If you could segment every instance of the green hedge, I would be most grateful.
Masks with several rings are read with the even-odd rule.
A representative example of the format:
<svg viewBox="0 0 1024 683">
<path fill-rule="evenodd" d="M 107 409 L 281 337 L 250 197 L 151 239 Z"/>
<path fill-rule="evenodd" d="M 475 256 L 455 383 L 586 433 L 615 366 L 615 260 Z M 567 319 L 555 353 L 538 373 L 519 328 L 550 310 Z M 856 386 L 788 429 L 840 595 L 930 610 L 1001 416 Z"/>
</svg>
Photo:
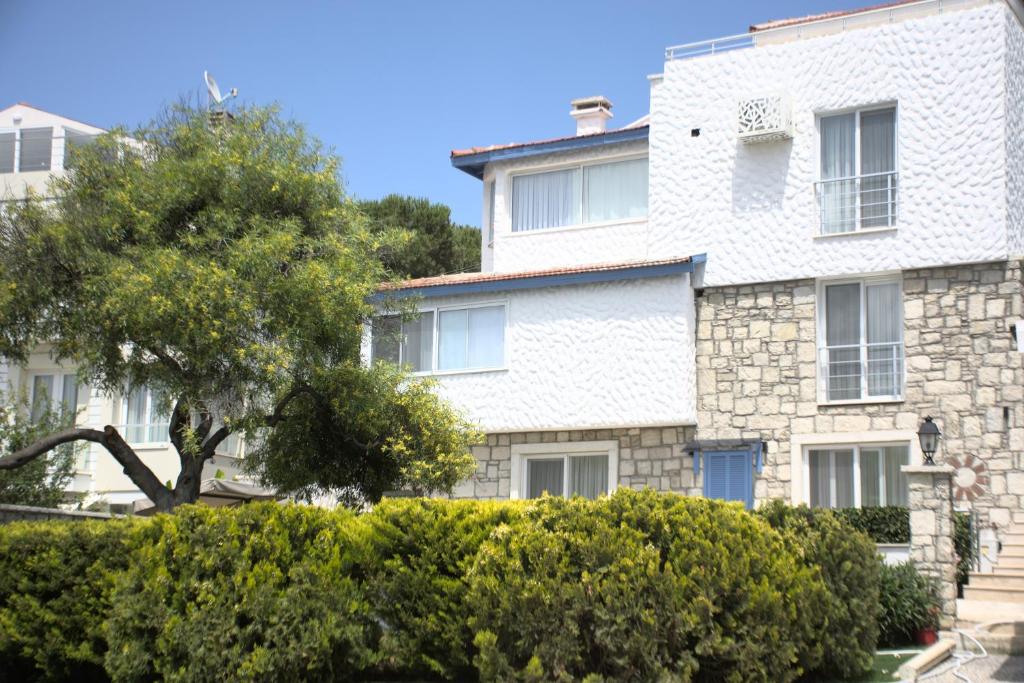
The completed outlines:
<svg viewBox="0 0 1024 683">
<path fill-rule="evenodd" d="M 909 543 L 910 537 L 909 508 L 894 506 L 877 507 L 849 508 L 835 510 L 835 513 L 854 528 L 866 534 L 876 543 L 894 544 Z"/>
<path fill-rule="evenodd" d="M 823 649 L 822 661 L 812 670 L 821 675 L 848 677 L 861 675 L 870 669 L 878 636 L 880 564 L 874 542 L 866 535 L 857 531 L 830 510 L 787 506 L 777 499 L 759 509 L 757 513 L 778 529 L 809 565 L 818 569 L 828 588 L 827 600 L 821 612 L 807 617 L 820 619 L 819 641 Z"/>
<path fill-rule="evenodd" d="M 398 680 L 570 680 L 787 681 L 811 671 L 852 671 L 863 658 L 862 631 L 876 628 L 867 605 L 877 593 L 861 568 L 874 557 L 873 548 L 833 517 L 826 519 L 777 507 L 766 518 L 779 526 L 782 535 L 738 505 L 650 492 L 621 491 L 600 501 L 548 499 L 499 503 L 457 502 L 415 499 L 390 501 L 363 515 L 290 505 L 254 504 L 235 509 L 183 508 L 174 514 L 128 523 L 41 523 L 0 526 L 0 680 L 81 680 L 109 675 L 116 681 Z"/>
</svg>

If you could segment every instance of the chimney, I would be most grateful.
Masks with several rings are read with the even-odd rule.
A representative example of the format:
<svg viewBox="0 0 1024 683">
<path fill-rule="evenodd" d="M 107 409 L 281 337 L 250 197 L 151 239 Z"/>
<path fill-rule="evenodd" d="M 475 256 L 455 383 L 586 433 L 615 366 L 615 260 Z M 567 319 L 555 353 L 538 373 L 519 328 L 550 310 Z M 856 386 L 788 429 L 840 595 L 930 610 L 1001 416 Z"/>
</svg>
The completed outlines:
<svg viewBox="0 0 1024 683">
<path fill-rule="evenodd" d="M 602 96 L 592 96 L 571 101 L 571 115 L 576 121 L 577 127 L 576 135 L 583 135 L 601 133 L 605 132 L 608 119 L 612 118 L 612 103 L 606 98 Z"/>
</svg>

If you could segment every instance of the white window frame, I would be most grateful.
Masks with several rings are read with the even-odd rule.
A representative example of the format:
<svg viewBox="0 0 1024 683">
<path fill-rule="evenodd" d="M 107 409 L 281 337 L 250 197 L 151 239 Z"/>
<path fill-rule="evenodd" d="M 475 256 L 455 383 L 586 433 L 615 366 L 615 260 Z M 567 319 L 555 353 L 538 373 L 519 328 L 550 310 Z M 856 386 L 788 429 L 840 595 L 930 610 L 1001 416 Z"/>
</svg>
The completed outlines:
<svg viewBox="0 0 1024 683">
<path fill-rule="evenodd" d="M 54 370 L 34 370 L 27 373 L 27 381 L 30 392 L 30 406 L 35 406 L 35 378 L 41 376 L 49 376 L 54 378 L 55 387 L 53 393 L 54 395 L 49 397 L 50 401 L 51 409 L 58 411 L 63 407 L 63 394 L 64 384 L 69 376 L 74 378 L 77 386 L 76 393 L 76 400 L 75 405 L 67 407 L 76 414 L 76 423 L 77 421 L 77 408 L 82 387 L 77 380 L 77 376 L 75 372 L 69 372 L 65 370 L 56 369 Z M 59 387 L 55 385 L 60 382 Z"/>
<path fill-rule="evenodd" d="M 895 273 L 859 277 L 818 280 L 816 284 L 816 307 L 817 351 L 816 356 L 818 395 L 818 403 L 824 405 L 868 404 L 901 402 L 905 400 L 906 380 L 904 295 L 902 273 Z M 826 288 L 831 285 L 860 284 L 860 337 L 859 346 L 861 353 L 861 397 L 856 399 L 830 400 L 828 396 L 828 375 L 826 359 L 827 351 L 827 309 Z M 898 327 L 900 334 L 898 342 L 901 348 L 901 373 L 899 377 L 899 386 L 902 393 L 890 396 L 868 396 L 867 351 L 867 322 L 866 289 L 867 285 L 881 285 L 884 284 L 897 284 L 898 290 L 900 319 Z"/>
<path fill-rule="evenodd" d="M 153 421 L 155 400 L 152 388 L 148 386 L 134 388 L 146 391 L 146 404 L 145 411 L 146 421 L 142 423 L 130 423 L 134 426 L 143 426 L 147 434 L 152 425 L 161 424 Z M 119 411 L 120 421 L 119 428 L 122 432 L 122 438 L 128 434 L 128 398 L 131 392 L 127 391 L 121 395 Z M 150 441 L 132 442 L 125 439 L 135 450 L 164 449 L 169 446 L 169 434 L 165 434 L 163 440 L 157 441 Z"/>
<path fill-rule="evenodd" d="M 581 174 L 579 204 L 581 221 L 583 221 L 584 210 L 583 201 L 584 190 L 582 176 L 585 167 L 602 165 L 647 158 L 649 164 L 649 151 L 625 153 L 582 161 L 540 165 L 518 168 L 508 173 L 505 182 L 505 193 L 508 218 L 508 236 L 515 237 L 549 233 L 647 222 L 650 209 L 650 177 L 648 181 L 647 212 L 644 216 L 595 222 L 582 222 L 575 224 L 519 231 L 514 230 L 513 202 L 514 196 L 514 179 L 519 176 L 532 175 L 578 168 Z"/>
<path fill-rule="evenodd" d="M 854 165 L 856 170 L 853 179 L 857 179 L 859 188 L 859 181 L 862 177 L 861 142 L 861 114 L 893 109 L 894 113 L 894 167 L 892 172 L 896 179 L 896 193 L 900 192 L 900 123 L 900 109 L 897 101 L 883 103 L 817 112 L 815 118 L 815 169 L 816 187 L 821 183 L 843 179 L 826 179 L 822 177 L 821 120 L 827 118 L 849 114 L 855 114 Z M 817 198 L 815 203 L 818 208 L 815 234 L 815 238 L 830 238 L 893 231 L 898 228 L 902 203 L 899 193 L 894 202 L 894 211 L 890 225 L 862 228 L 861 203 L 859 199 L 855 204 L 855 229 L 849 231 L 824 234 L 819 205 Z"/>
<path fill-rule="evenodd" d="M 509 366 L 509 332 L 510 328 L 509 311 L 509 299 L 496 299 L 498 300 L 479 301 L 467 304 L 454 304 L 427 306 L 420 306 L 416 309 L 419 316 L 425 313 L 433 313 L 431 368 L 427 370 L 409 372 L 413 376 L 443 376 L 507 371 Z M 502 361 L 499 366 L 492 366 L 460 369 L 438 370 L 440 313 L 448 311 L 468 310 L 476 308 L 497 307 L 502 306 L 504 319 Z M 369 357 L 373 362 L 372 353 L 372 325 L 370 325 Z M 401 342 L 399 348 L 399 360 L 400 366 L 404 362 Z"/>
<path fill-rule="evenodd" d="M 853 508 L 862 508 L 862 492 L 860 462 L 861 449 L 883 449 L 889 447 L 906 447 L 908 455 L 907 464 L 912 464 L 913 452 L 910 441 L 903 441 L 863 442 L 831 444 L 811 444 L 803 446 L 803 455 L 802 459 L 803 475 L 802 479 L 803 491 L 803 501 L 810 505 L 811 496 L 810 467 L 811 451 L 828 450 L 830 465 L 830 500 L 835 501 L 837 489 L 836 483 L 835 450 L 852 450 L 853 456 L 852 466 L 853 488 Z M 880 507 L 888 504 L 885 500 L 885 487 L 883 484 L 880 488 Z M 880 471 L 884 478 L 885 470 L 883 466 Z M 827 509 L 840 509 L 831 507 Z"/>
<path fill-rule="evenodd" d="M 527 478 L 528 473 L 527 462 L 531 459 L 552 459 L 560 457 L 565 461 L 564 468 L 568 469 L 568 458 L 572 456 L 608 456 L 608 496 L 618 488 L 618 476 L 619 444 L 617 440 L 606 441 L 562 442 L 534 444 L 516 444 L 511 446 L 510 499 L 524 499 L 529 489 Z M 568 486 L 568 477 L 566 474 L 563 478 L 563 497 Z"/>
</svg>

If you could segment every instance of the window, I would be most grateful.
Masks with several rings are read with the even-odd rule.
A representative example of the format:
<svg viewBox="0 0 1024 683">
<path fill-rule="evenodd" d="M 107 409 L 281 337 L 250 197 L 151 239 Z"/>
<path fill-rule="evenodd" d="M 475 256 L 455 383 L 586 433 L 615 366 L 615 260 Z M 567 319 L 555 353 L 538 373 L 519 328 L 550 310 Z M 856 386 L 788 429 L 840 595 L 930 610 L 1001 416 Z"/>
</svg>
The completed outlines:
<svg viewBox="0 0 1024 683">
<path fill-rule="evenodd" d="M 20 150 L 18 171 L 22 172 L 37 171 L 46 171 L 50 170 L 52 151 L 53 128 L 49 127 L 44 128 L 29 128 L 21 129 L 20 136 Z"/>
<path fill-rule="evenodd" d="M 0 173 L 13 173 L 15 169 L 16 131 L 10 131 L 8 132 L 0 132 Z"/>
<path fill-rule="evenodd" d="M 77 412 L 78 395 L 78 385 L 77 376 L 72 373 L 59 373 L 55 374 L 34 374 L 31 379 L 31 412 L 30 419 L 34 424 L 39 422 L 49 409 L 63 417 Z"/>
<path fill-rule="evenodd" d="M 69 168 L 74 160 L 75 150 L 91 144 L 95 142 L 97 136 L 79 131 L 69 128 L 64 128 L 64 167 Z"/>
<path fill-rule="evenodd" d="M 140 387 L 132 391 L 122 399 L 122 416 L 124 437 L 127 442 L 136 444 L 153 443 L 162 443 L 167 441 L 170 417 L 166 407 L 162 406 L 162 396 L 147 387 Z"/>
<path fill-rule="evenodd" d="M 488 200 L 488 206 L 486 234 L 487 246 L 493 245 L 494 239 L 495 213 L 495 201 L 496 185 L 494 179 L 487 184 Z"/>
<path fill-rule="evenodd" d="M 516 232 L 646 217 L 648 190 L 648 158 L 641 158 L 608 163 L 587 165 L 561 170 L 518 175 L 512 178 L 512 230 Z"/>
<path fill-rule="evenodd" d="M 397 315 L 378 317 L 373 322 L 371 332 L 371 361 L 382 360 L 405 366 L 414 372 L 450 371 L 492 369 L 503 367 L 505 360 L 505 330 L 506 308 L 505 304 L 489 304 L 479 306 L 422 310 L 415 320 L 403 322 Z"/>
<path fill-rule="evenodd" d="M 820 147 L 820 180 L 817 187 L 822 234 L 840 234 L 865 229 L 895 226 L 897 208 L 896 137 L 896 109 L 890 108 L 860 111 L 820 118 L 819 123 Z"/>
<path fill-rule="evenodd" d="M 525 458 L 526 484 L 525 489 L 527 498 L 538 498 L 545 493 L 569 497 L 577 495 L 592 499 L 609 492 L 609 457 L 607 453 L 589 454 L 544 455 Z"/>
<path fill-rule="evenodd" d="M 807 500 L 811 507 L 842 508 L 894 505 L 903 506 L 907 505 L 907 481 L 900 468 L 909 463 L 909 449 L 907 445 L 852 445 L 832 448 L 809 448 L 806 461 Z"/>
<path fill-rule="evenodd" d="M 902 293 L 899 281 L 870 280 L 848 283 L 826 284 L 819 290 L 822 316 L 823 344 L 819 356 L 823 399 L 829 401 L 869 400 L 873 398 L 897 399 L 902 396 L 904 370 L 902 330 Z"/>
</svg>

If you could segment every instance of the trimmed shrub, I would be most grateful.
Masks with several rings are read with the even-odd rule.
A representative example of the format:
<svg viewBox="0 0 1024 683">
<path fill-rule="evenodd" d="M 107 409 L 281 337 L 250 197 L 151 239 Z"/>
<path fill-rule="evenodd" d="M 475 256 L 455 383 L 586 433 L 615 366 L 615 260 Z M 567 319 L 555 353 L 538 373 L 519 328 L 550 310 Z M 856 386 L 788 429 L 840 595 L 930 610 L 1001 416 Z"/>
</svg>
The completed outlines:
<svg viewBox="0 0 1024 683">
<path fill-rule="evenodd" d="M 366 640 L 377 631 L 352 573 L 349 553 L 354 516 L 347 512 L 264 502 L 231 509 L 190 506 L 179 508 L 174 515 L 161 515 L 139 529 L 131 565 L 117 585 L 108 630 L 110 646 L 106 659 L 107 669 L 115 681 L 216 681 L 235 680 L 258 681 L 344 679 L 370 665 L 372 652 Z"/>
<path fill-rule="evenodd" d="M 108 680 L 102 666 L 107 644 L 103 631 L 104 616 L 110 612 L 113 575 L 128 566 L 127 541 L 132 524 L 117 520 L 0 524 L 0 680 L 13 681 L 44 680 Z"/>
<path fill-rule="evenodd" d="M 809 508 L 805 506 L 789 507 L 777 499 L 759 509 L 758 514 L 779 530 L 807 563 L 818 568 L 828 588 L 829 596 L 822 612 L 818 639 L 823 649 L 821 663 L 814 671 L 819 674 L 847 678 L 858 676 L 870 669 L 878 636 L 880 563 L 874 542 L 866 535 L 857 531 L 830 510 Z"/>
<path fill-rule="evenodd" d="M 470 577 L 471 626 L 480 652 L 476 662 L 483 680 L 579 680 L 589 675 L 609 680 L 788 681 L 800 676 L 800 662 L 816 634 L 803 621 L 828 594 L 814 570 L 797 562 L 777 534 L 733 503 L 621 489 L 609 498 L 593 501 L 544 498 L 525 507 L 522 518 L 498 529 L 480 549 Z"/>
<path fill-rule="evenodd" d="M 463 680 L 474 678 L 472 634 L 468 625 L 467 576 L 480 546 L 497 527 L 508 524 L 519 518 L 523 505 L 512 503 L 418 499 L 400 499 L 383 502 L 361 518 L 358 537 L 356 571 L 363 577 L 366 598 L 383 629 L 377 648 L 377 658 L 382 676 L 410 675 L 416 678 L 441 678 Z"/>
<path fill-rule="evenodd" d="M 912 563 L 908 562 L 891 566 L 882 564 L 880 582 L 879 645 L 891 647 L 913 644 L 918 630 L 934 623 L 934 611 L 937 605 L 933 584 L 924 576 L 919 573 Z"/>
<path fill-rule="evenodd" d="M 910 542 L 909 508 L 897 506 L 883 506 L 878 507 L 849 508 L 834 510 L 835 514 L 852 527 L 866 534 L 876 543 L 893 544 Z"/>
</svg>

